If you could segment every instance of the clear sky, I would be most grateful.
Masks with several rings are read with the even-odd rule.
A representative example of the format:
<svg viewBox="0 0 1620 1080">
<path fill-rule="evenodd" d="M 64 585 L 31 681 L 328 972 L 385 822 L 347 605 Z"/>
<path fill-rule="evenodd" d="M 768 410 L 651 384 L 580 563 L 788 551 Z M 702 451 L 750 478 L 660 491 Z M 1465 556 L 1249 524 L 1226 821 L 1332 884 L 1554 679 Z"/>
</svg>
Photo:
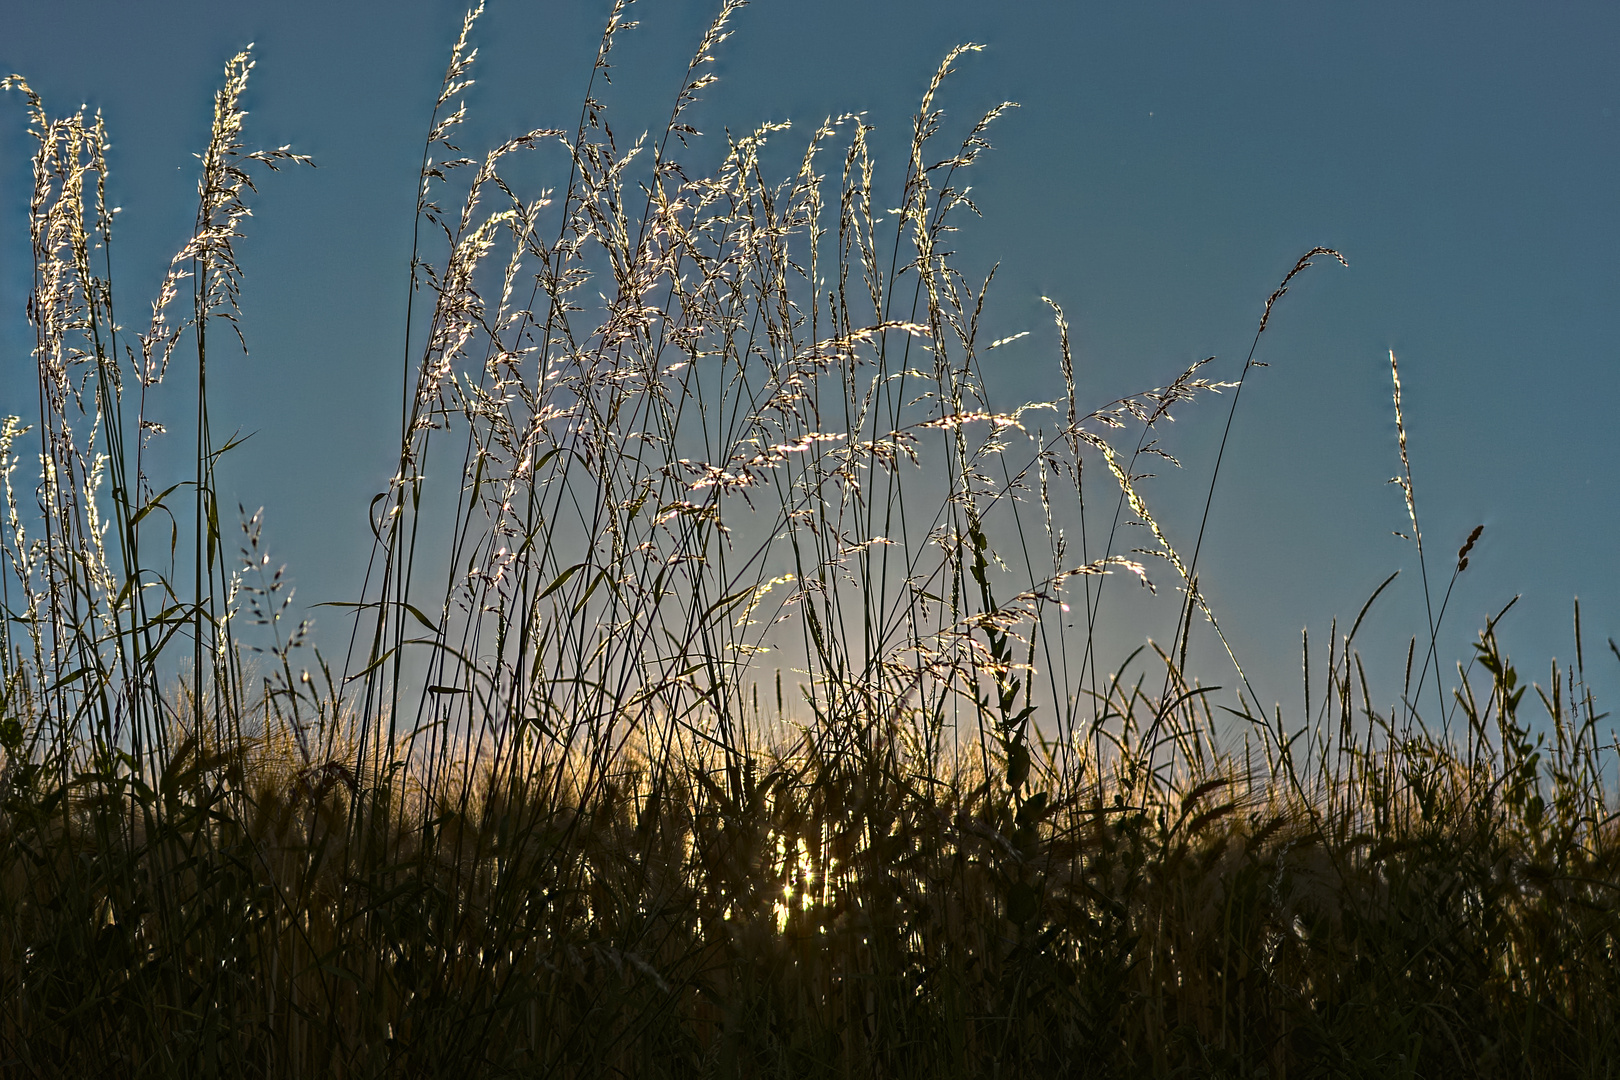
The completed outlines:
<svg viewBox="0 0 1620 1080">
<path fill-rule="evenodd" d="M 1034 342 L 993 372 L 1003 400 L 1055 397 L 1058 364 L 1042 293 L 1063 302 L 1074 327 L 1082 395 L 1093 404 L 1170 379 L 1195 358 L 1218 355 L 1217 376 L 1236 377 L 1266 296 L 1300 253 L 1318 243 L 1342 250 L 1351 267 L 1314 266 L 1274 315 L 1236 420 L 1202 562 L 1206 590 L 1264 699 L 1298 702 L 1300 628 L 1324 642 L 1331 617 L 1351 618 L 1388 572 L 1405 570 L 1361 633 L 1369 665 L 1396 676 L 1409 636 L 1426 629 L 1413 550 L 1390 532 L 1404 529 L 1387 352 L 1400 356 L 1419 508 L 1441 575 L 1470 528 L 1488 526 L 1448 615 L 1441 657 L 1462 658 L 1486 615 L 1523 594 L 1502 635 L 1526 675 L 1544 683 L 1549 658 L 1572 659 L 1571 600 L 1582 598 L 1587 663 L 1614 706 L 1620 666 L 1604 642 L 1619 635 L 1620 361 L 1620 7 L 1606 3 L 1200 2 L 1110 4 L 939 0 L 758 0 L 742 13 L 696 122 L 710 133 L 791 117 L 804 135 L 826 115 L 866 109 L 898 186 L 911 113 L 938 60 L 953 43 L 981 42 L 941 101 L 960 120 L 1006 98 L 1022 104 L 999 124 L 973 182 L 983 217 L 959 237 L 967 266 L 1002 265 L 989 316 L 995 333 L 1032 329 Z M 123 321 L 134 325 L 195 214 L 195 170 L 224 60 L 252 40 L 259 60 L 246 99 L 250 146 L 292 145 L 320 167 L 263 179 L 239 254 L 246 272 L 243 327 L 253 356 L 218 378 L 217 424 L 257 433 L 224 467 L 224 484 L 249 508 L 266 507 L 267 536 L 307 602 L 352 599 L 367 550 L 366 505 L 392 472 L 414 185 L 426 124 L 463 7 L 434 0 L 249 3 L 0 0 L 0 69 L 22 73 L 57 114 L 88 101 L 110 123 L 112 200 L 123 207 L 113 253 Z M 607 4 L 493 1 L 475 37 L 481 51 L 462 148 L 472 153 L 530 127 L 573 127 Z M 0 100 L 0 410 L 28 413 L 34 398 L 23 309 L 28 281 L 25 213 L 30 145 L 20 96 Z M 609 108 L 621 134 L 659 126 L 712 6 L 695 0 L 644 0 L 631 10 L 643 25 L 621 44 Z M 1173 537 L 1191 541 L 1226 407 L 1218 398 L 1184 412 L 1171 445 L 1186 468 L 1147 487 Z M 1171 633 L 1165 618 L 1120 623 L 1119 639 Z"/>
</svg>

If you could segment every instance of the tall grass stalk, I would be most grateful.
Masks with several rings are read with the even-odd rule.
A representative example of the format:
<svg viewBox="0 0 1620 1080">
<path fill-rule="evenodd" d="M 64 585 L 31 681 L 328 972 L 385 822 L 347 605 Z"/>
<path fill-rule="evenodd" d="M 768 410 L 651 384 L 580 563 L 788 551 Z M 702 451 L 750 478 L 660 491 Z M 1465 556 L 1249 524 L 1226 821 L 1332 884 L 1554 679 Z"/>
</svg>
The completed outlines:
<svg viewBox="0 0 1620 1080">
<path fill-rule="evenodd" d="M 38 420 L 0 427 L 5 488 L 0 820 L 0 1067 L 5 1076 L 1164 1075 L 1608 1075 L 1617 1048 L 1616 831 L 1608 784 L 1615 746 L 1587 686 L 1577 607 L 1577 664 L 1551 668 L 1536 723 L 1491 620 L 1433 729 L 1418 715 L 1419 692 L 1380 706 L 1352 644 L 1381 587 L 1319 667 L 1306 638 L 1304 712 L 1266 716 L 1251 688 L 1228 719 L 1187 660 L 1194 617 L 1216 621 L 1197 584 L 1203 524 L 1185 560 L 1146 500 L 1140 471 L 1172 414 L 1210 394 L 1242 388 L 1192 365 L 1167 385 L 1086 411 L 1062 307 L 1055 302 L 1057 401 L 996 410 L 986 378 L 990 352 L 1036 345 L 980 332 L 992 278 L 967 279 L 950 248 L 1001 102 L 948 138 L 941 94 L 976 45 L 950 51 L 922 95 L 899 188 L 877 184 L 872 130 L 859 114 L 827 118 L 785 159 L 786 123 L 705 139 L 692 121 L 741 4 L 727 1 L 697 47 L 662 133 L 623 143 L 598 95 L 629 19 L 614 6 L 575 126 L 529 131 L 473 158 L 459 149 L 480 7 L 467 14 L 428 125 L 413 228 L 401 425 L 393 475 L 371 503 L 372 553 L 341 654 L 321 656 L 268 552 L 261 514 L 222 515 L 207 380 L 223 327 L 236 327 L 242 272 L 231 246 L 246 224 L 253 169 L 308 162 L 287 148 L 247 152 L 240 100 L 253 63 L 247 51 L 228 62 L 202 167 L 195 231 L 170 264 L 146 330 L 131 339 L 114 320 L 104 125 L 81 112 L 57 119 L 17 76 L 38 144 L 30 212 Z M 1183 599 L 1176 634 L 1103 674 L 1102 583 L 1119 574 L 1147 586 L 1162 562 Z M 174 482 L 150 475 L 159 394 L 195 394 L 195 468 Z M 501 177 L 514 154 L 554 154 L 558 188 L 524 194 Z M 170 386 L 171 360 L 194 344 L 195 387 Z M 1417 521 L 1394 360 L 1406 507 Z M 39 447 L 32 499 L 16 470 Z M 1150 546 L 1122 551 L 1133 523 Z"/>
</svg>

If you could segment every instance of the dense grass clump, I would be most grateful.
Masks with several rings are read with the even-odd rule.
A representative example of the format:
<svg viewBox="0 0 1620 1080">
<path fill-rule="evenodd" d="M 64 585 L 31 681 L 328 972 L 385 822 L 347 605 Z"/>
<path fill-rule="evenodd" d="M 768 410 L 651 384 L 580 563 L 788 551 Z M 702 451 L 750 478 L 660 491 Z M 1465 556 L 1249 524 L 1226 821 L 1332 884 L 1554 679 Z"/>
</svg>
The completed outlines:
<svg viewBox="0 0 1620 1080">
<path fill-rule="evenodd" d="M 704 769 L 626 752 L 604 767 L 564 760 L 511 777 L 486 772 L 449 800 L 335 769 L 311 776 L 287 744 L 182 742 L 154 784 L 81 772 L 69 788 L 33 775 L 12 787 L 5 813 L 3 1027 L 9 1073 L 57 1075 L 963 1075 L 1008 1070 L 1103 1075 L 1213 1074 L 1604 1075 L 1617 1053 L 1614 887 L 1620 848 L 1575 743 L 1553 753 L 1547 769 L 1516 753 L 1467 758 L 1423 737 L 1399 737 L 1389 749 L 1352 748 L 1309 796 L 1247 776 L 1192 773 L 1176 784 L 1125 768 L 1102 780 L 1007 787 L 970 766 L 928 773 L 880 736 L 825 753 L 809 739 L 746 763 L 733 787 Z M 1115 717 L 1127 732 L 1158 712 L 1155 702 L 1116 686 Z M 1514 724 L 1512 705 L 1477 722 Z M 1146 747 L 1127 738 L 1125 761 L 1142 761 Z"/>
<path fill-rule="evenodd" d="M 257 170 L 304 162 L 288 149 L 245 152 L 239 105 L 252 59 L 230 60 L 203 166 L 196 231 L 173 260 L 145 332 L 130 336 L 113 318 L 103 127 L 82 113 L 56 119 L 18 77 L 39 143 L 30 215 L 40 416 L 0 428 L 5 497 L 0 799 L 0 1074 L 7 1076 L 1260 1076 L 1610 1076 L 1620 1055 L 1620 837 L 1611 805 L 1614 743 L 1587 688 L 1583 649 L 1530 700 L 1491 623 L 1434 713 L 1419 715 L 1445 599 L 1390 705 L 1378 704 L 1354 649 L 1359 617 L 1306 685 L 1307 716 L 1266 715 L 1248 687 L 1223 709 L 1186 662 L 1193 633 L 1227 641 L 1198 586 L 1198 539 L 1186 559 L 1144 501 L 1140 468 L 1173 410 L 1245 381 L 1213 382 L 1198 363 L 1165 386 L 1085 412 L 1057 303 L 1053 402 L 997 409 L 982 374 L 992 343 L 979 334 L 989 281 L 969 283 L 946 248 L 997 105 L 942 155 L 938 94 L 967 47 L 950 53 L 922 97 L 901 189 L 875 191 L 870 130 L 857 115 L 823 122 L 780 184 L 766 180 L 784 124 L 728 139 L 707 166 L 689 116 L 737 6 L 732 0 L 701 41 L 662 137 L 621 148 L 594 93 L 570 130 L 533 130 L 471 160 L 453 145 L 473 61 L 468 14 L 430 124 L 417 204 L 398 467 L 368 508 L 375 545 L 342 655 L 318 654 L 265 550 L 257 514 L 234 527 L 220 506 L 206 374 L 236 313 L 242 274 L 233 253 Z M 1103 602 L 1154 562 L 1181 596 L 1174 640 L 1099 669 Z M 509 155 L 560 149 L 557 189 L 527 199 L 500 176 Z M 153 439 L 196 439 L 190 475 L 153 478 Z M 194 430 L 171 434 L 151 419 L 160 394 L 195 399 Z M 1405 505 L 1423 553 L 1393 358 Z M 1266 302 L 1256 344 L 1293 277 L 1335 251 L 1310 250 Z M 601 77 L 626 23 L 618 5 L 591 70 Z M 36 445 L 41 473 L 30 493 L 16 474 Z M 1152 547 L 1122 553 L 1126 522 Z M 178 354 L 195 386 L 165 381 Z"/>
</svg>

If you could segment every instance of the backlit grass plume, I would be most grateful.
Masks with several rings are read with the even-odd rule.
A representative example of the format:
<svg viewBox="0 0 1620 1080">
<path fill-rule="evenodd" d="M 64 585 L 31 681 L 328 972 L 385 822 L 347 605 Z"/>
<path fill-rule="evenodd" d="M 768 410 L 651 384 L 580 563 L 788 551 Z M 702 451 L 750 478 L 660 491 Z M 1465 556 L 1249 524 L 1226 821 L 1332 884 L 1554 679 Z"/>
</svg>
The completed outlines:
<svg viewBox="0 0 1620 1080">
<path fill-rule="evenodd" d="M 1490 622 L 1433 725 L 1418 714 L 1427 666 L 1398 706 L 1376 702 L 1349 633 L 1306 657 L 1305 715 L 1267 715 L 1251 689 L 1224 697 L 1186 667 L 1194 625 L 1220 626 L 1197 584 L 1202 527 L 1184 557 L 1143 482 L 1169 418 L 1210 395 L 1243 387 L 1201 360 L 1158 389 L 1089 405 L 1058 300 L 1054 339 L 982 332 L 992 284 L 959 270 L 950 235 L 977 213 L 966 183 L 1006 102 L 957 123 L 939 105 L 971 45 L 951 51 L 925 87 L 900 185 L 878 186 L 871 129 L 860 114 L 704 137 L 693 120 L 742 3 L 727 2 L 698 44 L 663 131 L 627 140 L 614 132 L 604 91 L 616 40 L 635 26 L 615 4 L 577 117 L 472 154 L 460 150 L 480 7 L 467 14 L 429 123 L 416 198 L 398 445 L 370 507 L 371 561 L 323 655 L 294 615 L 260 515 L 222 513 L 207 377 L 240 354 L 244 269 L 235 256 L 258 170 L 308 161 L 287 148 L 250 152 L 239 101 L 253 64 L 247 51 L 228 62 L 202 167 L 196 221 L 134 338 L 114 318 L 104 125 L 81 111 L 60 119 L 15 75 L 38 144 L 29 212 L 39 416 L 0 426 L 5 491 L 0 731 L 0 1075 L 317 1076 L 1600 1075 L 1620 1056 L 1615 907 L 1620 853 L 1608 784 L 1614 746 L 1586 684 L 1583 647 L 1530 701 Z M 1102 597 L 1180 595 L 1176 636 L 1106 669 Z M 1053 401 L 997 407 L 989 354 L 1003 348 L 1052 370 Z M 155 477 L 153 440 L 195 438 L 189 474 Z M 553 186 L 528 191 L 502 177 L 514 155 L 540 156 Z M 152 418 L 172 393 L 194 406 L 194 431 L 170 433 Z M 1308 251 L 1263 306 L 1256 343 L 1292 279 L 1330 249 Z M 1417 516 L 1393 359 L 1406 507 Z"/>
</svg>

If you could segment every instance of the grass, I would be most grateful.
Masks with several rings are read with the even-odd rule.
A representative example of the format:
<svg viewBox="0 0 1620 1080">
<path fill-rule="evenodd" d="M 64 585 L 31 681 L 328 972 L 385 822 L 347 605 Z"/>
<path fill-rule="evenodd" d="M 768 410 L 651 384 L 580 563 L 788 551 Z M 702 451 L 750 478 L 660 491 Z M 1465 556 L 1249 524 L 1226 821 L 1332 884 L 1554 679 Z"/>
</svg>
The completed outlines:
<svg viewBox="0 0 1620 1080">
<path fill-rule="evenodd" d="M 0 824 L 0 1070 L 8 1076 L 1434 1076 L 1611 1076 L 1620 1057 L 1612 739 L 1585 683 L 1584 647 L 1531 698 L 1490 625 L 1424 719 L 1449 585 L 1389 707 L 1377 704 L 1354 647 L 1361 617 L 1306 680 L 1306 715 L 1265 714 L 1247 689 L 1224 711 L 1186 664 L 1194 632 L 1226 642 L 1197 585 L 1202 529 L 1185 558 L 1149 508 L 1138 481 L 1166 419 L 1196 399 L 1231 389 L 1228 431 L 1255 354 L 1232 384 L 1192 367 L 1169 385 L 1085 411 L 1056 302 L 1058 399 L 999 411 L 984 380 L 986 291 L 954 268 L 948 248 L 998 104 L 944 151 L 940 89 L 970 47 L 949 54 L 921 99 L 902 188 L 875 189 L 869 130 L 857 115 L 826 120 L 780 182 L 768 179 L 785 124 L 729 138 L 711 155 L 688 121 L 737 6 L 728 2 L 701 42 L 662 135 L 622 147 L 596 94 L 626 20 L 616 6 L 576 125 L 528 133 L 473 159 L 455 147 L 477 10 L 454 47 L 423 154 L 396 475 L 370 506 L 375 546 L 341 656 L 316 652 L 251 517 L 221 512 L 206 374 L 236 316 L 242 272 L 233 255 L 258 170 L 304 163 L 288 149 L 247 153 L 238 101 L 253 64 L 246 52 L 228 63 L 204 163 L 195 233 L 174 259 L 145 331 L 131 336 L 114 318 L 102 122 L 81 112 L 56 119 L 17 76 L 39 140 L 31 218 L 39 417 L 6 421 Z M 1124 579 L 1166 578 L 1183 598 L 1177 634 L 1105 672 L 1096 656 Z M 195 403 L 195 458 L 188 476 L 152 477 L 153 403 L 167 393 Z M 558 152 L 556 192 L 527 199 L 500 179 L 505 160 Z M 1403 489 L 1430 596 L 1393 356 Z M 1292 278 L 1332 251 L 1304 256 L 1265 305 L 1256 344 Z M 172 358 L 195 349 L 195 385 L 167 380 Z M 16 472 L 36 448 L 42 471 L 30 494 Z M 1135 523 L 1150 547 L 1127 551 L 1122 526 Z"/>
</svg>

